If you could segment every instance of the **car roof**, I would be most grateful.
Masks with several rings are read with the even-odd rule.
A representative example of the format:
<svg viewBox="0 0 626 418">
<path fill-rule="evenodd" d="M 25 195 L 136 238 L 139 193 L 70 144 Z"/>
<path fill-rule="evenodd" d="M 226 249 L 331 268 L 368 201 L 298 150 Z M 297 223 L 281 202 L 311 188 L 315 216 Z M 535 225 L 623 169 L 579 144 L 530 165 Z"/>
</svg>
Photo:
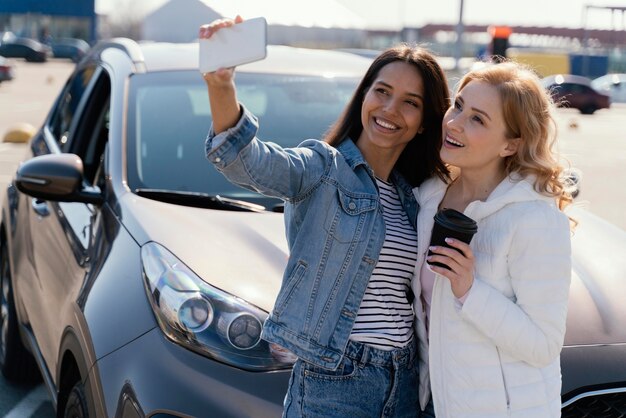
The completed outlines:
<svg viewBox="0 0 626 418">
<path fill-rule="evenodd" d="M 545 76 L 542 80 L 543 85 L 546 86 L 554 84 L 559 84 L 568 83 L 579 84 L 589 86 L 591 86 L 591 80 L 588 78 L 583 76 L 568 74 L 556 74 L 555 75 Z"/>
<path fill-rule="evenodd" d="M 614 82 L 612 83 L 622 82 L 626 81 L 626 73 L 610 73 L 612 74 L 607 74 L 603 76 L 601 76 L 593 80 L 595 82 Z"/>
<path fill-rule="evenodd" d="M 28 47 L 35 50 L 39 50 L 43 48 L 43 44 L 33 39 L 29 38 L 21 37 L 16 37 L 18 38 L 13 38 L 9 40 L 5 40 L 2 44 L 9 45 L 20 45 Z"/>
<path fill-rule="evenodd" d="M 299 75 L 321 75 L 331 77 L 362 77 L 373 60 L 346 52 L 326 50 L 319 50 L 273 45 L 268 45 L 267 50 L 267 57 L 263 60 L 239 66 L 237 72 L 277 73 Z M 139 45 L 142 55 L 139 59 L 144 65 L 147 72 L 189 69 L 187 70 L 198 69 L 198 42 L 186 44 L 162 43 L 140 43 Z"/>
</svg>

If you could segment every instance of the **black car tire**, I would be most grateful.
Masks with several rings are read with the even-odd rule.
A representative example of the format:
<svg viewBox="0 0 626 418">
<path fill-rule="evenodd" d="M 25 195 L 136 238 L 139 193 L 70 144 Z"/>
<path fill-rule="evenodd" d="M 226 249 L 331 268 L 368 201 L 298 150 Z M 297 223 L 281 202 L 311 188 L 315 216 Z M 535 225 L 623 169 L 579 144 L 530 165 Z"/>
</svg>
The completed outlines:
<svg viewBox="0 0 626 418">
<path fill-rule="evenodd" d="M 17 318 L 12 290 L 11 275 L 8 257 L 8 250 L 5 242 L 0 242 L 0 370 L 5 377 L 12 381 L 24 383 L 33 383 L 40 380 L 40 374 L 37 366 L 32 356 L 23 345 L 19 333 Z"/>
<path fill-rule="evenodd" d="M 597 110 L 595 106 L 593 105 L 587 105 L 581 109 L 581 113 L 586 115 L 590 115 L 594 113 Z"/>
<path fill-rule="evenodd" d="M 78 381 L 73 387 L 68 397 L 66 405 L 65 404 L 64 418 L 84 418 L 89 416 L 85 392 L 84 386 L 81 381 Z"/>
<path fill-rule="evenodd" d="M 44 56 L 36 53 L 33 53 L 26 56 L 25 60 L 29 62 L 45 62 L 46 60 Z"/>
</svg>

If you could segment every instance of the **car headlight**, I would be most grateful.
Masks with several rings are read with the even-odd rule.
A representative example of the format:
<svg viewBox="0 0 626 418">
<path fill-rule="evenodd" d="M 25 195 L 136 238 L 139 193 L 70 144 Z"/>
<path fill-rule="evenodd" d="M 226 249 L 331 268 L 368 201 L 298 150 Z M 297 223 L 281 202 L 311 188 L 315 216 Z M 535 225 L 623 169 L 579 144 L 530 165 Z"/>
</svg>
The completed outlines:
<svg viewBox="0 0 626 418">
<path fill-rule="evenodd" d="M 263 323 L 267 317 L 267 313 L 241 299 L 215 288 L 204 281 L 164 247 L 151 241 L 141 248 L 141 256 L 145 288 L 151 305 L 161 329 L 170 340 L 198 353 L 242 369 L 256 371 L 271 370 L 291 367 L 295 357 L 277 347 L 270 348 L 269 344 L 260 338 Z"/>
</svg>

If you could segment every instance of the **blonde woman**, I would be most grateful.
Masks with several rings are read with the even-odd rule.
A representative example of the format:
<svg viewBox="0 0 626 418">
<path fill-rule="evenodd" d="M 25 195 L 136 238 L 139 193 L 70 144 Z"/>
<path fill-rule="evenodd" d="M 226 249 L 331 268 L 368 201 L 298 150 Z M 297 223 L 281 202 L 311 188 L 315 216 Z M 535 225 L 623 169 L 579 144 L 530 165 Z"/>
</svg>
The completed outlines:
<svg viewBox="0 0 626 418">
<path fill-rule="evenodd" d="M 513 63 L 503 63 L 465 74 L 443 121 L 443 142 L 440 153 L 442 160 L 453 169 L 449 182 L 433 177 L 415 189 L 420 209 L 418 219 L 418 266 L 421 262 L 420 279 L 413 282 L 417 334 L 420 340 L 420 400 L 423 416 L 452 417 L 527 417 L 531 418 L 560 417 L 560 353 L 564 339 L 570 278 L 570 222 L 562 210 L 572 199 L 562 179 L 562 168 L 552 150 L 555 134 L 555 123 L 551 116 L 552 102 L 533 73 Z M 446 240 L 452 248 L 428 247 L 435 213 L 443 207 L 462 212 L 477 222 L 478 230 L 470 245 L 451 239 Z M 450 269 L 434 266 L 434 262 L 446 265 Z"/>
</svg>

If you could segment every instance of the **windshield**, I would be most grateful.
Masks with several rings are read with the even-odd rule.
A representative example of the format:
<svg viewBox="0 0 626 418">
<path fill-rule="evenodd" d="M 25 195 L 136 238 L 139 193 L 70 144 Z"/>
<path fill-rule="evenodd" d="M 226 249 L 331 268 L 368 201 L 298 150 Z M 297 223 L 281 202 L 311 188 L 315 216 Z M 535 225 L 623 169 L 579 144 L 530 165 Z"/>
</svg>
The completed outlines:
<svg viewBox="0 0 626 418">
<path fill-rule="evenodd" d="M 205 158 L 204 142 L 211 124 L 211 118 L 206 86 L 197 71 L 181 71 L 143 74 L 133 76 L 130 84 L 127 133 L 128 177 L 130 190 L 147 189 L 201 193 L 243 200 L 262 205 L 269 209 L 277 204 L 278 200 L 263 197 L 255 193 L 231 184 Z M 295 146 L 307 138 L 319 138 L 339 116 L 358 83 L 358 79 L 343 79 L 289 75 L 237 73 L 237 97 L 259 120 L 260 128 L 257 136 L 263 140 L 275 142 L 282 146 Z"/>
</svg>

